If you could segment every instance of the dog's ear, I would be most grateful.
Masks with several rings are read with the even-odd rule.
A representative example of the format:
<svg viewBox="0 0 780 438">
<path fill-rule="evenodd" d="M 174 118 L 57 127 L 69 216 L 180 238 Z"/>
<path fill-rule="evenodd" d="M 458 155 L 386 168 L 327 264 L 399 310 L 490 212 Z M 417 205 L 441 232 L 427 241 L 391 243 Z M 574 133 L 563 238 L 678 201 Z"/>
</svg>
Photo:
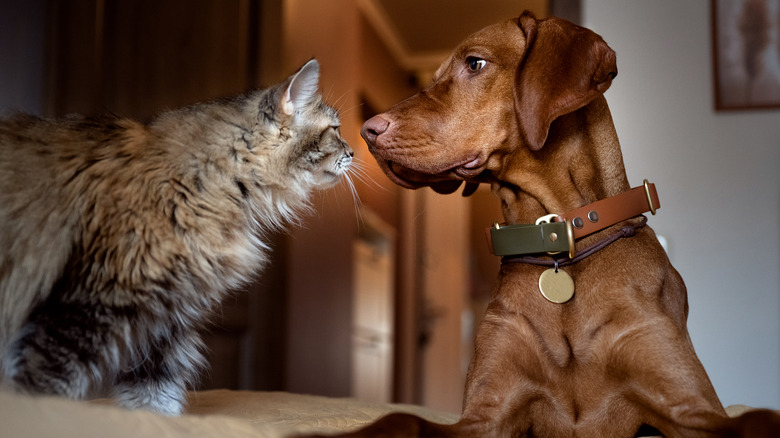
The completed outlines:
<svg viewBox="0 0 780 438">
<path fill-rule="evenodd" d="M 589 30 L 557 18 L 537 21 L 531 13 L 525 13 L 518 18 L 518 25 L 526 35 L 525 55 L 518 66 L 514 95 L 514 102 L 520 130 L 531 150 L 539 150 L 546 141 L 550 126 L 555 119 L 583 107 L 610 87 L 612 79 L 617 75 L 616 56 L 600 36 Z"/>
</svg>

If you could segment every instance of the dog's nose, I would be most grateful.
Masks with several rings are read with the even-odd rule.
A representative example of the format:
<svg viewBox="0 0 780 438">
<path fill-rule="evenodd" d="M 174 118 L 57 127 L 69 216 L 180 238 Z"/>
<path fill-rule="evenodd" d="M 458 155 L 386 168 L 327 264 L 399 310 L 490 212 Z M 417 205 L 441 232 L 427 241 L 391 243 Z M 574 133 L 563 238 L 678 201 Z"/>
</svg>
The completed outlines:
<svg viewBox="0 0 780 438">
<path fill-rule="evenodd" d="M 361 135 L 370 147 L 375 146 L 378 136 L 387 131 L 390 124 L 388 120 L 379 115 L 378 115 L 371 118 L 363 124 L 361 131 Z"/>
</svg>

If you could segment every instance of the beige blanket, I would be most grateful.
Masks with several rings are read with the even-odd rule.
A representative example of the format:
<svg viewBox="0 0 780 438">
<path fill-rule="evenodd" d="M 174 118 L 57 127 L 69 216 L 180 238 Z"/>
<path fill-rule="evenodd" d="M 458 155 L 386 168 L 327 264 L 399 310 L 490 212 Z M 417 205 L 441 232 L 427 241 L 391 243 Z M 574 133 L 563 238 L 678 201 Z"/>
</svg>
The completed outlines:
<svg viewBox="0 0 780 438">
<path fill-rule="evenodd" d="M 216 390 L 192 393 L 187 415 L 179 417 L 165 417 L 150 412 L 125 410 L 103 403 L 74 402 L 50 397 L 32 397 L 0 392 L 0 438 L 15 438 L 75 437 L 84 438 L 129 438 L 152 437 L 156 438 L 245 437 L 280 437 L 309 432 L 328 433 L 355 429 L 391 411 L 411 412 L 437 422 L 453 423 L 459 419 L 457 415 L 437 412 L 416 406 L 366 403 L 350 399 L 329 398 L 274 392 L 252 392 Z"/>
<path fill-rule="evenodd" d="M 128 411 L 112 406 L 107 402 L 76 402 L 50 397 L 32 397 L 0 392 L 0 438 L 63 438 L 67 437 L 90 438 L 143 438 L 202 438 L 209 437 L 232 438 L 285 437 L 307 432 L 329 433 L 356 429 L 390 412 L 410 412 L 439 423 L 455 423 L 458 415 L 433 411 L 422 407 L 409 405 L 368 403 L 350 399 L 342 399 L 274 392 L 255 392 L 215 390 L 190 394 L 188 413 L 180 417 L 166 417 L 143 411 Z M 736 404 L 726 409 L 734 417 L 750 408 Z"/>
</svg>

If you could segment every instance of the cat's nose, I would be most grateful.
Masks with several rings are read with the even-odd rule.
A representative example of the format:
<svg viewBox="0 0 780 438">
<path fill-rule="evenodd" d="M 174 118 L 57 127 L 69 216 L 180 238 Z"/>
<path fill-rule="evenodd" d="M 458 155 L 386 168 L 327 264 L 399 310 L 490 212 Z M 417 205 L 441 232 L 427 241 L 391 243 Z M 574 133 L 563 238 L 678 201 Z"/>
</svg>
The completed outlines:
<svg viewBox="0 0 780 438">
<path fill-rule="evenodd" d="M 371 118 L 362 125 L 361 131 L 361 135 L 368 145 L 370 150 L 376 146 L 377 138 L 387 130 L 390 124 L 391 123 L 380 115 L 378 115 Z"/>
</svg>

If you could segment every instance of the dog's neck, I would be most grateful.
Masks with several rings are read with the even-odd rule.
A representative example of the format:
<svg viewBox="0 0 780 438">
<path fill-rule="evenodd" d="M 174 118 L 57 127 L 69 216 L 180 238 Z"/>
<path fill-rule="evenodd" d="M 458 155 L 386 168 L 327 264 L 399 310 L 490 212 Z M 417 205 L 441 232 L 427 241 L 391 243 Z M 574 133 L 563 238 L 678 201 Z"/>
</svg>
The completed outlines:
<svg viewBox="0 0 780 438">
<path fill-rule="evenodd" d="M 522 145 L 516 148 L 515 153 L 506 155 L 502 168 L 512 171 L 496 174 L 498 181 L 492 184 L 493 193 L 501 199 L 504 218 L 507 223 L 533 223 L 537 218 L 550 213 L 562 213 L 619 193 L 629 189 L 619 143 L 606 100 L 601 96 L 588 105 L 570 114 L 561 117 L 551 125 L 546 143 L 539 151 L 533 151 Z"/>
</svg>

